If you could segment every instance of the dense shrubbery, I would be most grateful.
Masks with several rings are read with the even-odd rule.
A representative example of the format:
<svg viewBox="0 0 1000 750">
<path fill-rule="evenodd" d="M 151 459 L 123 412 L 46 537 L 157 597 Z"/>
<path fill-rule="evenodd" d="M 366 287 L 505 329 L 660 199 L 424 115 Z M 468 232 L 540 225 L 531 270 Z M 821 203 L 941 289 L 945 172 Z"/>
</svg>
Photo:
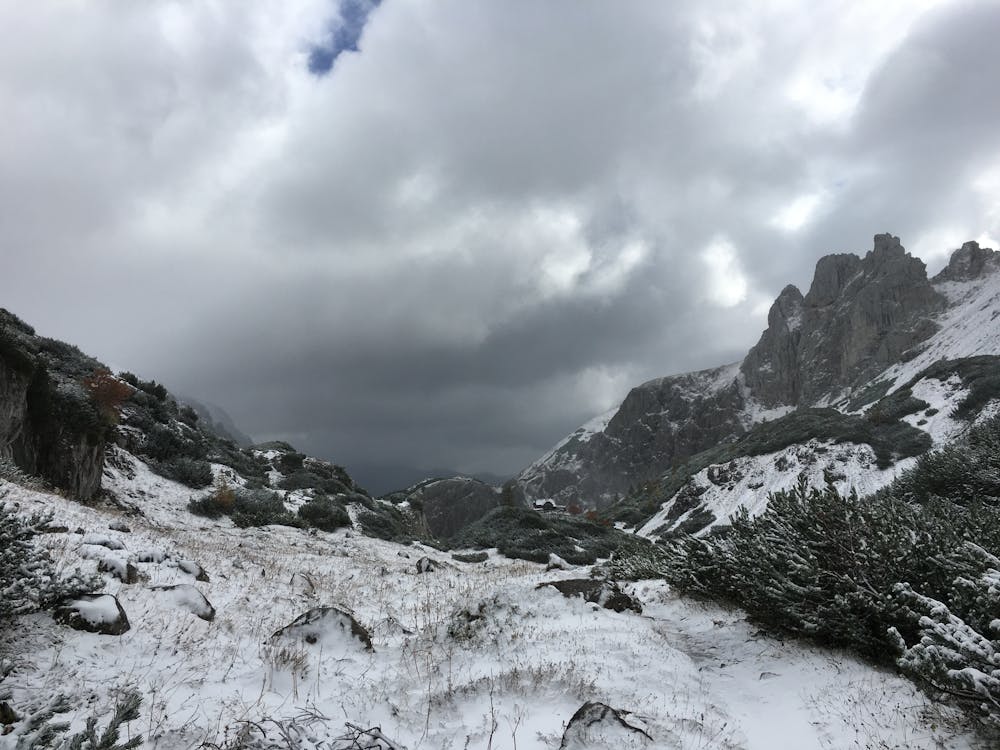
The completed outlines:
<svg viewBox="0 0 1000 750">
<path fill-rule="evenodd" d="M 810 637 L 824 644 L 846 647 L 879 661 L 896 660 L 906 672 L 1000 721 L 1000 623 L 997 619 L 1000 587 L 1000 504 L 997 499 L 1000 471 L 1000 419 L 975 427 L 963 445 L 925 456 L 895 483 L 872 497 L 841 496 L 833 489 L 809 489 L 804 485 L 771 496 L 767 510 L 755 519 L 739 513 L 725 532 L 704 538 L 683 537 L 655 550 L 630 551 L 612 565 L 616 574 L 629 577 L 661 575 L 682 590 L 738 604 L 756 621 L 775 630 Z"/>
<path fill-rule="evenodd" d="M 508 557 L 544 563 L 548 561 L 550 554 L 556 554 L 572 564 L 590 564 L 601 558 L 607 558 L 624 546 L 645 546 L 645 541 L 618 531 L 610 527 L 580 518 L 540 514 L 533 510 L 517 506 L 511 507 L 499 507 L 449 540 L 450 546 L 455 549 L 496 547 L 500 553 Z"/>
</svg>

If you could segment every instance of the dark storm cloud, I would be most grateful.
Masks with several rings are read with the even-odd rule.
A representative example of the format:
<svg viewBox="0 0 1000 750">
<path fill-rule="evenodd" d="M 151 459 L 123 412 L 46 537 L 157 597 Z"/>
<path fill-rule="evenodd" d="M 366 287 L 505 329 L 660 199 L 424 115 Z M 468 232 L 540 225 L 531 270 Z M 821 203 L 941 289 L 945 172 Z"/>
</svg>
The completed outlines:
<svg viewBox="0 0 1000 750">
<path fill-rule="evenodd" d="M 619 402 L 630 386 L 651 377 L 737 360 L 763 329 L 768 303 L 788 281 L 807 286 L 817 257 L 829 251 L 868 251 L 875 232 L 893 231 L 933 266 L 964 239 L 1000 236 L 997 66 L 991 65 L 990 42 L 1000 29 L 996 3 L 750 3 L 390 2 L 310 0 L 245 6 L 93 5 L 57 15 L 40 4 L 0 11 L 0 100 L 7 130 L 0 140 L 0 233 L 8 272 L 0 277 L 1 306 L 111 362 L 228 408 L 242 428 L 261 438 L 280 437 L 339 462 L 514 471 L 579 423 Z"/>
</svg>

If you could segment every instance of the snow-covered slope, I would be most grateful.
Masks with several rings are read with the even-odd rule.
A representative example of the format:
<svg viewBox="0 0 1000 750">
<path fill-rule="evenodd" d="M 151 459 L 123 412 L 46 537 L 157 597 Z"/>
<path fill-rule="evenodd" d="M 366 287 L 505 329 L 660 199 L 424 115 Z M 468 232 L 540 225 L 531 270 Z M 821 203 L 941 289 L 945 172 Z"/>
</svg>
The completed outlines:
<svg viewBox="0 0 1000 750">
<path fill-rule="evenodd" d="M 428 547 L 395 545 L 346 531 L 328 533 L 273 527 L 243 530 L 192 516 L 178 507 L 187 489 L 140 474 L 144 517 L 127 517 L 0 481 L 0 499 L 21 511 L 50 510 L 59 524 L 86 532 L 46 534 L 42 541 L 64 565 L 96 566 L 96 557 L 133 562 L 144 578 L 130 585 L 106 576 L 104 592 L 118 597 L 132 628 L 119 636 L 87 634 L 56 625 L 47 613 L 21 618 L 7 644 L 19 664 L 3 685 L 10 703 L 26 716 L 63 694 L 71 709 L 60 716 L 79 730 L 87 714 L 108 718 L 117 695 L 134 688 L 144 698 L 140 716 L 127 727 L 150 748 L 247 747 L 237 737 L 274 741 L 259 747 L 334 748 L 557 748 L 572 714 L 586 701 L 599 701 L 625 712 L 647 735 L 630 732 L 614 747 L 791 750 L 858 747 L 974 748 L 956 716 L 935 706 L 907 681 L 842 655 L 773 640 L 754 631 L 738 613 L 678 598 L 661 582 L 636 583 L 630 591 L 644 607 L 643 614 L 611 611 L 536 585 L 555 578 L 587 577 L 587 568 L 546 572 L 543 566 L 491 556 L 483 564 L 461 564 Z M 319 604 L 349 611 L 370 634 L 372 649 L 335 625 L 314 625 L 315 643 L 272 635 Z M 379 729 L 393 744 L 353 745 L 351 726 Z M 210 622 L 192 612 L 199 591 L 216 611 Z M 426 555 L 439 563 L 439 569 L 418 575 L 416 561 Z M 13 748 L 24 723 L 15 723 L 0 746 Z M 183 561 L 194 561 L 209 577 L 200 581 Z M 185 595 L 161 588 L 181 584 Z M 282 732 L 297 738 L 294 745 L 281 740 Z"/>
</svg>

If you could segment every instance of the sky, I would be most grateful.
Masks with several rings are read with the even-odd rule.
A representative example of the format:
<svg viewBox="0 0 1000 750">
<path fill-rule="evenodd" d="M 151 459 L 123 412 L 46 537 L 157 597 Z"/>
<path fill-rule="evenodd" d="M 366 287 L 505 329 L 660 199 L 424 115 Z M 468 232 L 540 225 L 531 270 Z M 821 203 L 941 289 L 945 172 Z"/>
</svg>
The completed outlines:
<svg viewBox="0 0 1000 750">
<path fill-rule="evenodd" d="M 1000 231 L 1000 71 L 993 44 L 1000 33 L 1000 3 L 885 0 L 879 2 L 504 0 L 287 0 L 184 2 L 106 0 L 29 3 L 0 0 L 0 303 L 47 335 L 69 341 L 102 360 L 223 408 L 255 439 L 287 439 L 301 449 L 348 466 L 385 465 L 515 473 L 575 427 L 620 402 L 632 386 L 654 377 L 738 361 L 759 336 L 771 301 L 788 282 L 807 288 L 816 259 L 830 252 L 867 252 L 876 233 L 892 232 L 934 272 L 969 238 L 996 248 Z"/>
</svg>

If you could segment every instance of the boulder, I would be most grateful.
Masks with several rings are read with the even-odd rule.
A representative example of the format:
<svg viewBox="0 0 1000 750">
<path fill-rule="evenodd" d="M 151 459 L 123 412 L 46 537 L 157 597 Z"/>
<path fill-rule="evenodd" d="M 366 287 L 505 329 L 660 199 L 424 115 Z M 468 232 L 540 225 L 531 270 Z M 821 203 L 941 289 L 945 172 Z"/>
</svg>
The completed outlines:
<svg viewBox="0 0 1000 750">
<path fill-rule="evenodd" d="M 210 582 L 210 577 L 201 565 L 196 562 L 189 560 L 178 560 L 176 564 L 181 571 L 190 575 L 194 576 L 196 581 L 203 582 Z"/>
<path fill-rule="evenodd" d="M 170 558 L 170 555 L 164 551 L 155 549 L 145 549 L 137 552 L 134 556 L 137 563 L 161 563 Z"/>
<path fill-rule="evenodd" d="M 627 594 L 613 581 L 593 579 L 568 579 L 539 583 L 535 589 L 540 589 L 547 586 L 555 588 L 567 598 L 578 597 L 607 609 L 622 612 L 629 610 L 641 615 L 642 608 L 639 602 Z"/>
<path fill-rule="evenodd" d="M 326 606 L 311 609 L 298 617 L 290 623 L 276 631 L 271 637 L 272 641 L 283 639 L 297 640 L 310 644 L 322 644 L 340 641 L 358 641 L 366 651 L 374 651 L 370 634 L 352 615 L 335 607 Z"/>
<path fill-rule="evenodd" d="M 476 552 L 461 553 L 457 552 L 451 555 L 452 559 L 458 562 L 475 564 L 478 563 L 483 563 L 487 561 L 489 556 L 487 552 L 483 551 L 478 551 Z"/>
<path fill-rule="evenodd" d="M 125 550 L 125 546 L 122 542 L 114 538 L 99 534 L 86 534 L 80 544 L 99 546 L 115 551 Z"/>
<path fill-rule="evenodd" d="M 178 584 L 165 586 L 154 586 L 151 590 L 158 592 L 163 596 L 170 599 L 174 605 L 191 613 L 203 620 L 210 622 L 214 619 L 216 612 L 215 608 L 198 588 L 190 584 Z"/>
<path fill-rule="evenodd" d="M 599 702 L 586 702 L 576 711 L 566 726 L 559 749 L 564 750 L 626 750 L 630 748 L 654 748 L 654 739 L 649 733 L 645 722 L 627 711 L 616 709 Z"/>
<path fill-rule="evenodd" d="M 116 597 L 108 594 L 85 594 L 56 608 L 53 614 L 55 620 L 76 630 L 105 635 L 121 635 L 131 628 L 125 612 Z"/>
<path fill-rule="evenodd" d="M 128 584 L 134 584 L 138 582 L 139 578 L 138 569 L 132 564 L 118 558 L 112 557 L 105 557 L 98 562 L 98 571 L 109 573 L 123 583 Z"/>
<path fill-rule="evenodd" d="M 440 564 L 425 555 L 419 559 L 416 564 L 416 572 L 419 574 L 434 572 L 440 568 Z"/>
</svg>

